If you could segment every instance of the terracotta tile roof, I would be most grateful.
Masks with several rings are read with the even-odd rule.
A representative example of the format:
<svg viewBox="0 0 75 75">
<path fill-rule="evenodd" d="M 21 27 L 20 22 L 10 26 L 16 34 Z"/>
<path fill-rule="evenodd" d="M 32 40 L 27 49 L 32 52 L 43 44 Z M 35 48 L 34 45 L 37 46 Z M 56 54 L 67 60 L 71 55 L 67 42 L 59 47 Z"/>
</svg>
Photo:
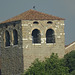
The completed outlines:
<svg viewBox="0 0 75 75">
<path fill-rule="evenodd" d="M 13 21 L 22 20 L 63 20 L 65 19 L 54 16 L 50 15 L 40 12 L 39 12 L 31 9 L 21 14 L 11 18 L 1 23 L 0 24 L 9 22 Z"/>
</svg>

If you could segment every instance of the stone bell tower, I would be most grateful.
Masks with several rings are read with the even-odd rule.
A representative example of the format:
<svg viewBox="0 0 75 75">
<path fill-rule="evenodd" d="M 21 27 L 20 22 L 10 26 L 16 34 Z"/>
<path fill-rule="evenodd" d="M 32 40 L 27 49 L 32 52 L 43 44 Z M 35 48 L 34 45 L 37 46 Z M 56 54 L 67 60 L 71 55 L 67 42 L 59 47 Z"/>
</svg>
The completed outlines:
<svg viewBox="0 0 75 75">
<path fill-rule="evenodd" d="M 0 24 L 0 33 L 1 49 L 2 64 L 1 73 L 2 71 L 2 75 L 20 75 L 24 70 L 28 69 L 32 62 L 37 58 L 41 59 L 39 60 L 44 60 L 45 57 L 51 57 L 49 56 L 53 53 L 57 53 L 60 58 L 64 56 L 65 52 L 64 41 L 64 34 L 65 36 L 64 29 L 64 20 L 65 19 L 54 16 L 43 13 L 42 13 L 31 9 L 21 14 L 16 16 L 1 23 Z"/>
</svg>

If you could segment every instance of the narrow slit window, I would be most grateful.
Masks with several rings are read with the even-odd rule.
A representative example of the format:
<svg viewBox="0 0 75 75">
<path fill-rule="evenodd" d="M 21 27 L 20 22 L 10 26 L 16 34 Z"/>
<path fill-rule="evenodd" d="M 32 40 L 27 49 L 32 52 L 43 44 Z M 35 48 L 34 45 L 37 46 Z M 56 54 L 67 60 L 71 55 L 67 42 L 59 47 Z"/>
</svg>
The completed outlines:
<svg viewBox="0 0 75 75">
<path fill-rule="evenodd" d="M 16 45 L 18 44 L 18 35 L 17 30 L 14 29 L 13 32 L 13 38 L 14 36 L 13 44 Z"/>
<path fill-rule="evenodd" d="M 32 43 L 41 43 L 41 35 L 39 30 L 38 29 L 34 29 L 32 32 Z"/>
<path fill-rule="evenodd" d="M 10 35 L 8 31 L 6 29 L 5 34 L 5 46 L 10 46 Z"/>
</svg>

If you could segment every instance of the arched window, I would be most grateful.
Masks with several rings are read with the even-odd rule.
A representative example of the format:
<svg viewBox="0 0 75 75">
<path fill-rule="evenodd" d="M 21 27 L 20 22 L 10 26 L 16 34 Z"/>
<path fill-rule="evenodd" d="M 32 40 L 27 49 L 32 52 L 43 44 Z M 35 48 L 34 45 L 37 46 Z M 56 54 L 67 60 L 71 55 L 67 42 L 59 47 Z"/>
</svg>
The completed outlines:
<svg viewBox="0 0 75 75">
<path fill-rule="evenodd" d="M 5 34 L 5 46 L 10 46 L 10 35 L 8 31 L 6 29 Z"/>
<path fill-rule="evenodd" d="M 53 22 L 52 21 L 48 21 L 47 24 L 52 24 Z"/>
<path fill-rule="evenodd" d="M 35 21 L 34 20 L 33 24 L 39 24 L 39 22 Z"/>
<path fill-rule="evenodd" d="M 39 30 L 38 29 L 34 29 L 32 32 L 32 42 L 35 43 L 41 43 L 41 35 Z"/>
<path fill-rule="evenodd" d="M 13 31 L 13 35 L 14 39 L 13 44 L 16 45 L 18 44 L 18 35 L 17 30 L 14 29 Z"/>
<path fill-rule="evenodd" d="M 46 43 L 55 43 L 55 37 L 54 30 L 52 29 L 48 29 L 46 33 Z"/>
</svg>

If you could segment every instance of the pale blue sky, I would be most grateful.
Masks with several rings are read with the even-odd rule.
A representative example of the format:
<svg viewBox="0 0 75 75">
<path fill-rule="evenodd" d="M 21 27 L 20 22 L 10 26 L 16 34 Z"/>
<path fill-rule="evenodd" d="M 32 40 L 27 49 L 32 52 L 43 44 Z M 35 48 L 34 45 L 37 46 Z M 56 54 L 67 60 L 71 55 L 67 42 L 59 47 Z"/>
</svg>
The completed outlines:
<svg viewBox="0 0 75 75">
<path fill-rule="evenodd" d="M 33 6 L 36 6 L 36 10 L 42 12 L 49 14 L 51 14 L 55 16 L 61 17 L 66 19 L 65 22 L 65 31 L 66 35 L 65 36 L 65 40 L 66 42 L 64 43 L 68 44 L 74 41 L 75 41 L 75 0 L 0 0 L 0 21 L 3 21 L 17 15 L 30 9 L 32 9 Z"/>
</svg>

